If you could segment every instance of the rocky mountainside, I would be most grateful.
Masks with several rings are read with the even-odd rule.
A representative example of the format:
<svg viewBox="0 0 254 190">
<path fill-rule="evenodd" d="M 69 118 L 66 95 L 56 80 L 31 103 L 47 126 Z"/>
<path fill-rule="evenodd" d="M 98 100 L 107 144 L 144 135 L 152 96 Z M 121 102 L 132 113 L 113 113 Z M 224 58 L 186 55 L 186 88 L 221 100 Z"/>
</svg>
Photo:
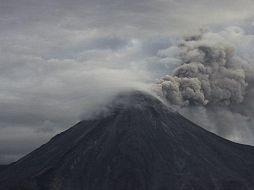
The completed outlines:
<svg viewBox="0 0 254 190">
<path fill-rule="evenodd" d="M 138 92 L 132 94 L 119 96 L 112 108 L 111 113 L 91 120 L 82 121 L 60 134 L 55 136 L 47 143 L 11 165 L 0 173 L 0 190 L 10 190 L 254 190 L 254 147 L 234 143 L 219 137 L 201 128 L 170 109 L 155 97 Z"/>
</svg>

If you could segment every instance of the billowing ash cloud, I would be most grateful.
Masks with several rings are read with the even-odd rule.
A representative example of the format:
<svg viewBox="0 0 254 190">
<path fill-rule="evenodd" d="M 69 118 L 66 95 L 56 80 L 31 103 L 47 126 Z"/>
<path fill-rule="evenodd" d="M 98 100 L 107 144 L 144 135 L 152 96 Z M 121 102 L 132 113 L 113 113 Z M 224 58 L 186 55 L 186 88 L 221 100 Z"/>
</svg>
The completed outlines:
<svg viewBox="0 0 254 190">
<path fill-rule="evenodd" d="M 165 76 L 160 83 L 161 84 L 162 92 L 166 99 L 172 103 L 177 105 L 181 105 L 185 106 L 190 104 L 199 105 L 223 105 L 238 104 L 243 102 L 247 87 L 248 87 L 248 79 L 250 78 L 247 71 L 248 67 L 244 60 L 243 60 L 235 54 L 234 47 L 228 43 L 218 35 L 210 33 L 202 33 L 202 34 L 186 38 L 178 45 L 178 58 L 180 61 L 180 65 L 175 70 L 173 74 Z"/>
<path fill-rule="evenodd" d="M 210 131 L 230 140 L 246 144 L 254 145 L 254 106 L 253 102 L 254 92 L 254 85 L 253 48 L 254 36 L 251 34 L 246 34 L 241 27 L 230 27 L 220 32 L 216 32 L 202 31 L 200 34 L 185 38 L 179 42 L 174 46 L 158 51 L 157 56 L 151 60 L 163 66 L 168 74 L 162 78 L 158 84 L 159 89 L 158 92 L 170 103 L 176 106 L 179 112 L 189 119 Z"/>
</svg>

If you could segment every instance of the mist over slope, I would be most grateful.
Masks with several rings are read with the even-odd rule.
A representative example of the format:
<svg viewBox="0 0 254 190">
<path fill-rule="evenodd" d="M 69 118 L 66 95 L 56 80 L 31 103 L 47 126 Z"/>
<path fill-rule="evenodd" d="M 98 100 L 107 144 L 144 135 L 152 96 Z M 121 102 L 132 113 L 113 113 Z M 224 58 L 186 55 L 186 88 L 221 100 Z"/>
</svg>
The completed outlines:
<svg viewBox="0 0 254 190">
<path fill-rule="evenodd" d="M 183 117 L 155 97 L 141 92 L 124 93 L 117 97 L 109 115 L 101 115 L 94 119 L 81 121 L 69 129 L 51 139 L 50 141 L 11 165 L 0 173 L 0 190 L 17 190 L 21 189 L 36 190 L 116 190 L 162 190 L 166 189 L 183 190 L 197 189 L 202 190 L 252 190 L 254 186 L 254 166 L 253 162 L 254 156 L 254 148 L 249 146 L 236 144 L 219 137 L 201 128 Z"/>
</svg>

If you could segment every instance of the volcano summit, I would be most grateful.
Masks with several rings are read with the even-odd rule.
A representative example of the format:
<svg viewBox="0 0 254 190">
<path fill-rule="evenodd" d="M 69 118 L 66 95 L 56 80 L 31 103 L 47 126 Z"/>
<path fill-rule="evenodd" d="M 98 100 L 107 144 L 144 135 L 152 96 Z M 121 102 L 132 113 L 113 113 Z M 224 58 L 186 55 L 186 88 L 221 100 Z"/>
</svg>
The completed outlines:
<svg viewBox="0 0 254 190">
<path fill-rule="evenodd" d="M 165 105 L 158 99 L 150 95 L 139 92 L 134 92 L 127 95 L 122 95 L 117 97 L 110 114 L 98 117 L 94 119 L 82 121 L 69 129 L 53 137 L 50 141 L 6 168 L 0 172 L 0 190 L 6 190 L 130 190 L 254 190 L 254 147 L 234 143 L 217 136 L 199 127 Z"/>
</svg>

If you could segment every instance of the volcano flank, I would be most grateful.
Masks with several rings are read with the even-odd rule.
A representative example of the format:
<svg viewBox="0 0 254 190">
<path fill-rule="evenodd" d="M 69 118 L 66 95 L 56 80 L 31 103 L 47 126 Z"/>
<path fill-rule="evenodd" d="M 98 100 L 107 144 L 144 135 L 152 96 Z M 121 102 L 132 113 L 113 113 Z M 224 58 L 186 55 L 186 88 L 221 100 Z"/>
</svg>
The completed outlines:
<svg viewBox="0 0 254 190">
<path fill-rule="evenodd" d="M 94 119 L 81 121 L 69 129 L 53 137 L 50 141 L 6 168 L 0 172 L 0 190 L 6 190 L 254 190 L 254 147 L 234 143 L 217 136 L 201 128 L 185 118 L 164 104 L 158 99 L 150 95 L 140 92 L 135 92 L 117 97 L 112 107 L 110 114 L 98 116 Z"/>
</svg>

